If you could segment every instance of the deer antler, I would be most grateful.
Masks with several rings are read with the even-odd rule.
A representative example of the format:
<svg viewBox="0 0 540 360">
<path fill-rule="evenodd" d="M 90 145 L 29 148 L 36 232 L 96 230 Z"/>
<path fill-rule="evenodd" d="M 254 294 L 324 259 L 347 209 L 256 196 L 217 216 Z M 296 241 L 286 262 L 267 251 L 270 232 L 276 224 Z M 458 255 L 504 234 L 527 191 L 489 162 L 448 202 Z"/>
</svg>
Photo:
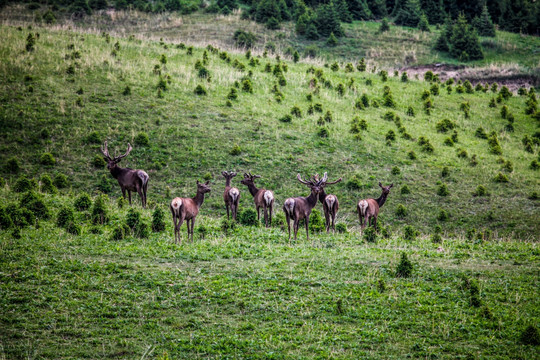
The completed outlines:
<svg viewBox="0 0 540 360">
<path fill-rule="evenodd" d="M 105 158 L 110 161 L 112 160 L 109 154 L 107 146 L 107 141 L 105 141 L 104 144 L 104 146 L 101 146 L 100 149 Z"/>
<path fill-rule="evenodd" d="M 338 180 L 331 182 L 327 182 L 328 176 L 327 178 L 327 174 L 325 171 L 323 178 L 321 182 L 322 185 L 330 185 L 335 184 L 343 180 L 341 179 L 343 178 L 339 178 Z"/>
<path fill-rule="evenodd" d="M 132 150 L 133 149 L 131 145 L 128 142 L 128 148 L 125 154 L 119 156 L 114 158 L 114 161 L 117 162 L 123 158 L 129 155 L 129 154 Z"/>
<path fill-rule="evenodd" d="M 313 181 L 309 181 L 309 182 L 302 179 L 300 174 L 298 172 L 297 177 L 298 181 L 304 184 L 309 186 L 313 184 Z"/>
</svg>

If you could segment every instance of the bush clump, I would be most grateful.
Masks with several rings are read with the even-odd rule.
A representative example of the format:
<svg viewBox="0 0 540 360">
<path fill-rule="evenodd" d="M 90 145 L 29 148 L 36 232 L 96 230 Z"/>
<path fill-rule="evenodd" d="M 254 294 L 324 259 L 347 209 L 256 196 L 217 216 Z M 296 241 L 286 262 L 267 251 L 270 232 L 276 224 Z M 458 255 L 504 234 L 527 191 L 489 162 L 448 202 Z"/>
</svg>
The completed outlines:
<svg viewBox="0 0 540 360">
<path fill-rule="evenodd" d="M 55 165 L 56 161 L 54 157 L 51 153 L 43 153 L 40 157 L 40 164 L 47 166 L 51 166 Z"/>
<path fill-rule="evenodd" d="M 443 133 L 445 133 L 455 128 L 456 126 L 456 124 L 450 120 L 448 119 L 443 119 L 436 124 L 436 128 L 438 132 Z"/>
<path fill-rule="evenodd" d="M 348 231 L 346 223 L 337 223 L 335 227 L 336 232 L 341 233 L 348 233 Z"/>
<path fill-rule="evenodd" d="M 537 328 L 533 325 L 529 325 L 528 327 L 524 329 L 520 336 L 520 341 L 522 344 L 529 345 L 540 345 L 540 334 Z"/>
<path fill-rule="evenodd" d="M 324 231 L 325 229 L 325 223 L 320 211 L 317 209 L 313 209 L 309 220 L 309 229 L 310 233 L 319 233 Z"/>
<path fill-rule="evenodd" d="M 146 132 L 139 132 L 135 138 L 134 139 L 135 144 L 139 145 L 140 146 L 148 146 L 149 144 L 149 138 Z"/>
<path fill-rule="evenodd" d="M 57 215 L 57 218 L 56 225 L 61 228 L 67 228 L 68 225 L 75 222 L 75 216 L 74 212 L 72 208 L 68 206 L 62 206 L 59 211 Z"/>
<path fill-rule="evenodd" d="M 259 222 L 257 219 L 257 216 L 256 211 L 250 208 L 248 208 L 241 211 L 238 215 L 238 220 L 240 224 L 247 226 L 257 226 Z"/>
<path fill-rule="evenodd" d="M 91 216 L 93 224 L 97 225 L 98 224 L 104 224 L 108 222 L 108 213 L 106 204 L 108 201 L 108 196 L 104 194 L 99 196 L 95 200 L 92 208 L 92 212 Z"/>
<path fill-rule="evenodd" d="M 235 156 L 240 155 L 242 151 L 239 145 L 237 144 L 235 144 L 230 151 L 229 154 Z"/>
<path fill-rule="evenodd" d="M 498 183 L 508 183 L 509 181 L 508 177 L 504 174 L 500 172 L 495 176 L 494 181 Z"/>
<path fill-rule="evenodd" d="M 481 197 L 482 196 L 487 196 L 488 194 L 488 192 L 484 185 L 478 185 L 476 189 L 473 193 L 473 196 Z"/>
<path fill-rule="evenodd" d="M 41 187 L 41 192 L 53 194 L 56 194 L 58 191 L 56 187 L 54 185 L 52 180 L 48 174 L 43 174 L 40 179 Z"/>
<path fill-rule="evenodd" d="M 14 174 L 19 172 L 20 171 L 20 167 L 18 159 L 15 157 L 10 157 L 12 158 L 8 159 L 5 166 L 6 172 Z"/>
<path fill-rule="evenodd" d="M 413 269 L 413 265 L 408 258 L 405 252 L 401 253 L 401 258 L 399 263 L 396 268 L 395 276 L 398 277 L 406 278 L 411 276 L 412 274 Z"/>
<path fill-rule="evenodd" d="M 151 227 L 153 232 L 161 232 L 165 230 L 165 222 L 164 218 L 165 216 L 164 212 L 160 207 L 156 207 L 152 214 L 152 222 Z"/>
<path fill-rule="evenodd" d="M 407 216 L 408 211 L 406 207 L 402 204 L 398 204 L 398 205 L 396 208 L 396 216 L 402 219 Z"/>
<path fill-rule="evenodd" d="M 199 84 L 199 86 L 198 84 L 194 90 L 194 93 L 197 95 L 203 96 L 207 95 L 207 91 L 203 86 Z"/>
<path fill-rule="evenodd" d="M 57 173 L 54 178 L 53 181 L 53 185 L 57 187 L 59 189 L 67 188 L 69 185 L 68 179 L 67 176 L 61 173 Z"/>
<path fill-rule="evenodd" d="M 363 238 L 366 242 L 371 243 L 375 243 L 377 239 L 377 235 L 376 230 L 374 227 L 368 226 L 363 231 Z"/>
<path fill-rule="evenodd" d="M 442 196 L 446 196 L 450 193 L 449 192 L 447 185 L 444 183 L 441 183 L 437 189 L 437 195 Z"/>
<path fill-rule="evenodd" d="M 416 239 L 417 233 L 416 229 L 412 226 L 410 225 L 406 225 L 404 228 L 404 234 L 403 236 L 405 240 L 412 240 Z"/>
<path fill-rule="evenodd" d="M 21 175 L 17 180 L 15 183 L 13 188 L 15 192 L 22 193 L 33 189 L 37 187 L 36 186 L 34 179 L 30 179 L 25 175 Z"/>
<path fill-rule="evenodd" d="M 48 207 L 44 202 L 42 198 L 38 194 L 33 191 L 28 191 L 21 197 L 20 202 L 20 207 L 26 209 L 32 213 L 34 218 L 46 220 L 50 218 L 50 211 Z"/>
<path fill-rule="evenodd" d="M 77 198 L 74 202 L 74 206 L 76 210 L 81 211 L 85 211 L 89 209 L 92 205 L 92 202 L 90 197 L 86 192 L 82 192 Z"/>
</svg>

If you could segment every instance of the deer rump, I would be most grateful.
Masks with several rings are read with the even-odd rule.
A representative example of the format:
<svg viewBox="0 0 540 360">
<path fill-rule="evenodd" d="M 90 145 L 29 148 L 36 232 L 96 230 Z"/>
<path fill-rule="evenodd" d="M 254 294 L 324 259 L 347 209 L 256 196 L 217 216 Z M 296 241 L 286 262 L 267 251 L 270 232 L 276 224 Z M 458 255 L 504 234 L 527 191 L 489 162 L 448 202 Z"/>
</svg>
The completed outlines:
<svg viewBox="0 0 540 360">
<path fill-rule="evenodd" d="M 120 178 L 117 179 L 117 180 L 121 187 L 123 185 L 126 190 L 133 191 L 138 191 L 138 187 L 140 189 L 146 188 L 148 184 L 149 176 L 145 171 L 141 170 L 134 170 L 130 168 L 125 168 L 125 170 L 129 171 L 126 176 L 133 179 L 136 181 L 130 181 L 122 185 Z"/>
<path fill-rule="evenodd" d="M 283 206 L 284 213 L 285 212 L 286 212 L 290 218 L 294 220 L 295 218 L 295 207 L 296 203 L 295 199 L 291 198 L 290 198 L 286 200 Z"/>
<path fill-rule="evenodd" d="M 361 200 L 358 204 L 358 211 L 361 216 L 372 215 L 374 215 L 377 211 L 379 207 L 377 203 L 373 200 L 371 199 L 367 199 L 369 200 Z"/>
</svg>

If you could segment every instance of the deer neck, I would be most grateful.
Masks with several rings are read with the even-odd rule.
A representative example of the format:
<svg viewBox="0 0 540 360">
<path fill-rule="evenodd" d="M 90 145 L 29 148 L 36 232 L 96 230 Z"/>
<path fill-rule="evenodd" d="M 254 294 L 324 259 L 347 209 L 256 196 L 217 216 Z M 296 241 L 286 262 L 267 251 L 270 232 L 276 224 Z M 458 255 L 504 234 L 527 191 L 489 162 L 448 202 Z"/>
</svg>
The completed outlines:
<svg viewBox="0 0 540 360">
<path fill-rule="evenodd" d="M 382 207 L 384 204 L 387 198 L 387 194 L 382 193 L 380 197 L 376 199 L 377 204 L 378 202 L 379 207 Z"/>
<path fill-rule="evenodd" d="M 318 194 L 314 192 L 310 192 L 312 193 L 306 198 L 308 205 L 311 209 L 316 206 L 318 199 Z"/>
<path fill-rule="evenodd" d="M 193 200 L 199 209 L 200 208 L 204 201 L 204 198 L 205 196 L 203 192 L 198 191 L 196 195 L 193 199 Z"/>
<path fill-rule="evenodd" d="M 250 184 L 249 186 L 248 184 L 248 189 L 252 196 L 255 197 L 256 195 L 259 191 L 259 189 L 257 189 L 257 188 L 254 184 Z"/>
<path fill-rule="evenodd" d="M 326 194 L 324 189 L 322 189 L 318 196 L 320 202 L 323 203 L 324 203 L 325 197 L 326 199 L 327 194 Z"/>
<path fill-rule="evenodd" d="M 230 187 L 231 179 L 232 178 L 226 178 L 226 182 L 225 186 L 228 187 Z"/>
<path fill-rule="evenodd" d="M 111 175 L 116 179 L 121 175 L 124 169 L 116 165 L 112 168 L 110 170 Z"/>
</svg>

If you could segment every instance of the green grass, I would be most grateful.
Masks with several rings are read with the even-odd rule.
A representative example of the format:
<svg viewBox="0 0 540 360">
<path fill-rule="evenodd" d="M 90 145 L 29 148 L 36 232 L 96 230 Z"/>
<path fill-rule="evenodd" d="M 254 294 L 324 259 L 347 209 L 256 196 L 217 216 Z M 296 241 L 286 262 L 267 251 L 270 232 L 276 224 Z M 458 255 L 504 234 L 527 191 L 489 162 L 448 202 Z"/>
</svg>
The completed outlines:
<svg viewBox="0 0 540 360">
<path fill-rule="evenodd" d="M 337 71 L 316 64 L 334 89 L 322 87 L 311 103 L 320 103 L 324 112 L 307 115 L 311 63 L 288 63 L 280 104 L 271 91 L 276 78 L 263 70 L 276 59 L 259 57 L 260 65 L 252 68 L 243 54 L 231 54 L 230 64 L 209 52 L 210 82 L 198 78 L 195 63 L 203 57 L 203 48 L 195 48 L 192 55 L 170 43 L 111 37 L 59 29 L 33 28 L 39 35 L 33 52 L 27 54 L 24 42 L 30 30 L 3 26 L 0 49 L 0 174 L 8 183 L 0 189 L 3 207 L 19 203 L 22 196 L 12 190 L 21 173 L 35 179 L 63 172 L 71 185 L 57 194 L 41 194 L 53 217 L 22 228 L 20 240 L 12 236 L 13 229 L 0 229 L 0 358 L 395 358 L 533 358 L 537 347 L 520 344 L 521 331 L 539 323 L 538 268 L 540 264 L 538 202 L 528 198 L 540 185 L 538 172 L 528 167 L 538 156 L 537 144 L 531 153 L 525 151 L 521 138 L 539 131 L 537 122 L 524 113 L 526 97 L 515 96 L 491 109 L 488 104 L 494 93 L 450 94 L 442 86 L 429 116 L 424 113 L 421 93 L 432 85 L 418 79 L 403 83 L 391 73 L 385 84 L 377 74 Z M 221 230 L 223 170 L 249 171 L 263 176 L 258 183 L 276 192 L 276 214 L 287 197 L 309 194 L 294 177 L 328 171 L 331 180 L 342 176 L 343 181 L 327 190 L 340 198 L 338 222 L 348 224 L 348 234 L 312 234 L 313 243 L 306 243 L 303 231 L 290 248 L 286 231 L 279 224 L 271 228 L 237 226 L 225 236 Z M 127 208 L 116 208 L 120 190 L 104 167 L 94 166 L 101 142 L 108 139 L 110 151 L 124 152 L 129 141 L 135 149 L 120 165 L 144 169 L 150 174 L 149 210 L 141 210 L 137 198 L 134 205 L 148 224 L 154 207 L 166 209 L 173 196 L 193 196 L 197 179 L 211 178 L 212 193 L 205 201 L 196 222 L 195 242 L 176 246 L 168 214 L 165 231 L 142 239 L 110 240 L 114 230 L 126 222 Z M 65 205 L 70 205 L 83 189 L 96 196 L 103 178 L 110 185 L 109 224 L 93 227 L 89 210 L 75 213 L 83 234 L 73 237 L 55 226 L 57 213 Z M 363 242 L 355 210 L 358 199 L 379 196 L 378 182 L 395 184 L 378 218 L 388 236 L 372 243 Z M 473 136 L 479 126 L 497 133 L 504 160 L 511 160 L 514 172 L 506 173 L 497 155 L 490 154 L 487 141 Z M 389 85 L 397 108 L 353 108 L 363 93 L 382 103 L 384 86 Z M 452 133 L 438 133 L 435 125 L 445 117 L 457 124 L 458 141 L 452 148 L 442 144 Z M 226 106 L 227 97 L 236 80 L 240 83 L 250 69 L 253 94 L 238 89 L 238 99 Z M 168 60 L 161 73 L 172 81 L 158 98 L 158 76 L 152 71 L 164 53 Z M 395 278 L 395 269 L 404 251 L 414 265 L 411 278 Z M 500 109 L 504 103 L 515 117 L 513 134 L 505 131 Z M 330 109 L 329 138 L 319 138 L 317 120 Z M 411 139 L 403 139 L 394 122 L 384 119 L 388 111 L 396 112 Z M 253 206 L 252 198 L 236 177 L 232 183 L 241 190 L 241 209 Z M 355 116 L 368 123 L 359 140 L 349 130 Z M 298 105 L 304 116 L 287 123 L 278 121 Z M 434 147 L 434 153 L 423 152 L 418 140 L 424 135 Z M 442 243 L 429 241 L 436 225 L 441 225 Z M 486 238 L 468 240 L 464 234 L 474 228 Z M 149 145 L 137 145 L 134 141 L 142 131 L 148 135 Z M 55 165 L 42 165 L 43 153 L 53 154 Z M 405 224 L 409 232 L 420 231 L 415 240 L 404 240 Z M 12 157 L 18 158 L 20 173 L 10 172 Z M 508 176 L 508 184 L 493 181 L 500 171 Z M 197 84 L 206 87 L 206 97 L 193 94 Z M 459 109 L 466 100 L 470 105 L 470 119 Z M 247 65 L 243 72 L 231 66 L 235 59 Z M 386 134 L 394 130 L 397 139 L 387 145 Z M 483 184 L 489 196 L 472 195 Z M 346 89 L 342 97 L 334 90 L 342 82 Z M 437 220 L 442 209 L 448 213 L 448 221 Z M 468 158 L 457 157 L 459 148 L 467 150 Z M 406 116 L 408 106 L 414 107 L 416 117 Z M 447 196 L 436 195 L 444 182 Z M 480 295 L 470 300 L 476 282 Z M 408 151 L 416 152 L 417 160 L 410 160 Z M 479 165 L 469 166 L 473 153 Z M 395 214 L 402 204 L 407 214 Z M 240 155 L 229 154 L 238 144 Z M 405 184 L 411 193 L 400 193 Z M 440 176 L 446 166 L 449 175 Z"/>
<path fill-rule="evenodd" d="M 0 353 L 3 358 L 142 358 L 146 353 L 148 358 L 370 358 L 399 359 L 408 356 L 444 359 L 467 358 L 533 358 L 537 348 L 520 344 L 519 335 L 529 324 L 537 324 L 540 317 L 537 293 L 540 256 L 537 243 L 493 240 L 487 242 L 445 237 L 441 244 L 433 244 L 425 237 L 405 242 L 399 235 L 368 244 L 355 232 L 342 235 L 316 235 L 314 243 L 305 243 L 305 236 L 290 248 L 281 229 L 239 226 L 225 237 L 216 220 L 203 215 L 198 221 L 208 229 L 204 240 L 196 233 L 195 242 L 177 246 L 171 242 L 172 226 L 169 221 L 165 232 L 151 235 L 148 239 L 109 240 L 109 225 L 101 235 L 90 234 L 87 211 L 75 215 L 84 230 L 82 236 L 72 236 L 48 222 L 24 230 L 19 241 L 1 234 Z M 394 273 L 403 251 L 413 263 L 412 277 L 396 278 Z M 111 227 L 126 220 L 127 210 L 117 210 L 113 204 L 107 204 Z M 481 307 L 472 307 L 467 283 L 478 282 Z M 72 202 L 71 197 L 46 195 L 44 200 L 51 206 Z M 5 189 L 0 192 L 3 198 L 14 200 L 14 195 Z"/>
</svg>

